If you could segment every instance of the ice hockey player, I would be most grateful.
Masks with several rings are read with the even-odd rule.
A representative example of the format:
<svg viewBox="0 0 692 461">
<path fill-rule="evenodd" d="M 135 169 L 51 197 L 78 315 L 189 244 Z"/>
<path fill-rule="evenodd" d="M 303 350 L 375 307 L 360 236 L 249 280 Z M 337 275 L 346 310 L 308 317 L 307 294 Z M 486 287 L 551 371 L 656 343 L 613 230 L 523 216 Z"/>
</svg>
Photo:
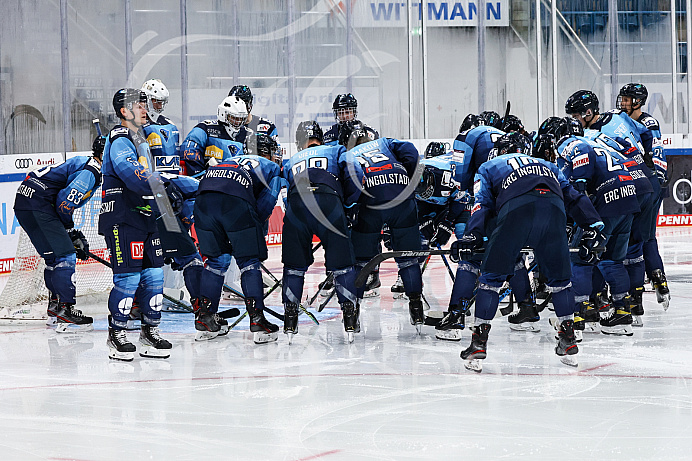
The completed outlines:
<svg viewBox="0 0 692 461">
<path fill-rule="evenodd" d="M 555 164 L 528 155 L 530 148 L 524 136 L 517 133 L 510 133 L 496 142 L 497 156 L 482 164 L 477 174 L 474 186 L 475 203 L 463 237 L 452 244 L 452 255 L 455 259 L 463 257 L 482 245 L 483 237 L 489 234 L 476 298 L 475 321 L 471 345 L 460 353 L 463 360 L 467 360 L 466 367 L 475 371 L 482 370 L 481 360 L 485 358 L 490 324 L 497 310 L 499 291 L 506 278 L 514 272 L 515 263 L 523 246 L 532 248 L 543 273 L 548 280 L 560 326 L 555 352 L 567 365 L 576 365 L 573 357 L 578 351 L 573 328 L 573 296 L 570 286 L 570 263 L 567 239 L 564 229 L 566 220 L 565 209 L 586 229 L 597 226 L 600 219 L 586 196 L 578 193 L 561 174 Z M 485 227 L 495 214 L 498 220 L 492 228 Z"/>
<path fill-rule="evenodd" d="M 169 92 L 165 85 L 158 79 L 151 79 L 144 82 L 141 90 L 147 95 L 147 122 L 142 128 L 149 145 L 154 164 L 155 171 L 167 171 L 177 174 L 180 168 L 179 139 L 179 131 L 175 124 L 162 114 L 169 100 Z"/>
<path fill-rule="evenodd" d="M 165 188 L 159 174 L 153 171 L 150 150 L 141 127 L 147 123 L 146 94 L 138 89 L 124 88 L 117 91 L 113 98 L 113 108 L 122 123 L 110 130 L 104 150 L 102 207 L 100 211 L 98 228 L 110 251 L 114 286 L 108 299 L 109 317 L 109 331 L 107 343 L 110 359 L 132 361 L 136 346 L 128 341 L 125 331 L 134 298 L 139 300 L 141 316 L 140 355 L 146 357 L 169 358 L 172 344 L 161 337 L 158 327 L 161 319 L 163 276 L 163 257 L 156 221 L 160 213 L 155 201 L 158 194 L 151 189 Z"/>
<path fill-rule="evenodd" d="M 275 206 L 278 194 L 284 183 L 276 158 L 278 147 L 275 141 L 267 135 L 251 133 L 246 139 L 246 146 L 255 146 L 248 149 L 248 154 L 239 155 L 208 168 L 201 180 L 195 206 L 195 226 L 202 254 L 207 258 L 201 278 L 199 297 L 194 304 L 195 316 L 196 340 L 208 340 L 227 333 L 228 329 L 217 313 L 225 273 L 229 269 L 232 254 L 236 259 L 241 272 L 241 283 L 255 343 L 265 343 L 277 340 L 278 327 L 267 321 L 264 315 L 263 289 L 260 262 L 267 258 L 267 249 L 264 237 L 264 226 Z"/>
<path fill-rule="evenodd" d="M 458 134 L 453 143 L 453 153 L 452 158 L 455 174 L 453 179 L 458 183 L 461 190 L 469 190 L 473 183 L 474 176 L 479 167 L 488 159 L 488 154 L 493 148 L 496 141 L 506 133 L 494 126 L 500 124 L 500 116 L 493 112 L 484 112 L 477 117 L 467 116 L 461 128 L 469 127 Z"/>
<path fill-rule="evenodd" d="M 49 301 L 47 312 L 49 325 L 56 325 L 56 332 L 85 331 L 93 329 L 93 318 L 84 315 L 75 306 L 76 289 L 74 279 L 77 258 L 84 260 L 88 259 L 89 243 L 81 231 L 76 229 L 72 217 L 75 210 L 87 203 L 101 183 L 101 164 L 106 137 L 97 136 L 92 145 L 92 156 L 77 156 L 55 165 L 50 165 L 29 173 L 17 190 L 14 208 L 16 218 L 29 237 L 36 250 L 45 261 L 44 280 L 49 293 Z"/>
<path fill-rule="evenodd" d="M 304 275 L 314 260 L 311 249 L 312 236 L 316 234 L 324 246 L 326 270 L 333 271 L 337 297 L 343 313 L 345 329 L 349 343 L 353 341 L 355 333 L 360 332 L 359 311 L 355 286 L 354 251 L 349 234 L 344 206 L 351 207 L 359 200 L 363 179 L 363 171 L 359 163 L 348 163 L 344 146 L 324 146 L 323 133 L 317 121 L 302 121 L 296 129 L 296 142 L 299 150 L 289 159 L 283 160 L 283 176 L 288 180 L 289 186 L 286 212 L 283 225 L 282 254 L 284 272 L 282 297 L 285 308 L 284 332 L 289 335 L 289 343 L 298 329 L 298 309 L 302 298 Z"/>
<path fill-rule="evenodd" d="M 564 174 L 582 194 L 591 198 L 595 208 L 605 225 L 601 233 L 586 229 L 573 235 L 573 242 L 592 240 L 594 246 L 606 246 L 598 262 L 598 256 L 585 252 L 572 255 L 572 267 L 577 329 L 582 330 L 598 321 L 598 312 L 588 300 L 593 291 L 592 274 L 596 265 L 608 283 L 612 297 L 612 308 L 600 319 L 601 331 L 606 334 L 631 335 L 632 319 L 629 304 L 629 277 L 623 263 L 626 255 L 634 213 L 638 213 L 640 209 L 634 180 L 625 167 L 604 148 L 580 135 L 580 125 L 570 118 L 550 117 L 544 121 L 538 131 L 539 135 L 551 134 L 557 141 L 558 163 Z M 592 327 L 586 331 L 597 331 Z"/>
<path fill-rule="evenodd" d="M 405 250 L 417 251 L 421 249 L 421 245 L 414 192 L 415 186 L 411 181 L 415 174 L 419 159 L 419 154 L 414 145 L 409 142 L 386 138 L 379 138 L 374 130 L 361 124 L 356 124 L 348 127 L 348 138 L 344 144 L 349 150 L 346 157 L 348 163 L 358 162 L 363 168 L 364 175 L 363 192 L 358 203 L 349 210 L 352 225 L 351 236 L 358 270 L 380 252 L 380 243 L 383 226 L 387 224 L 391 235 L 391 246 L 394 251 Z M 422 292 L 422 278 L 418 258 L 400 258 L 396 261 L 403 283 L 405 292 L 409 299 L 410 322 L 420 332 L 425 320 L 421 296 Z M 358 298 L 362 299 L 365 287 L 358 288 Z"/>
<path fill-rule="evenodd" d="M 332 107 L 336 123 L 332 125 L 330 129 L 324 132 L 324 144 L 332 146 L 339 144 L 340 134 L 340 130 L 346 123 L 355 121 L 357 118 L 357 110 L 358 102 L 352 93 L 337 95 L 333 103 Z"/>
<path fill-rule="evenodd" d="M 278 143 L 278 132 L 275 124 L 271 121 L 262 117 L 254 116 L 251 112 L 253 108 L 253 104 L 254 98 L 250 88 L 245 85 L 236 85 L 231 88 L 227 96 L 237 96 L 246 103 L 248 115 L 245 123 L 245 127 L 255 134 L 266 134 Z"/>
<path fill-rule="evenodd" d="M 642 109 L 648 97 L 648 92 L 645 86 L 639 83 L 630 83 L 623 86 L 620 90 L 617 103 L 617 108 L 625 112 L 633 119 L 644 125 L 649 130 L 649 134 L 642 133 L 642 144 L 644 148 L 646 164 L 656 173 L 658 184 L 653 181 L 655 201 L 653 208 L 659 211 L 662 199 L 668 196 L 668 190 L 667 161 L 661 137 L 659 122 L 653 117 Z M 655 232 L 652 238 L 644 242 L 643 253 L 647 275 L 654 285 L 658 303 L 663 304 L 664 310 L 668 308 L 670 296 L 662 260 L 658 248 Z M 636 309 L 643 314 L 643 305 L 640 309 L 641 302 L 640 293 L 637 293 L 633 305 L 638 304 Z M 656 224 L 657 215 L 654 215 L 654 229 Z"/>
<path fill-rule="evenodd" d="M 206 168 L 226 161 L 235 156 L 242 154 L 246 128 L 244 124 L 248 116 L 248 110 L 245 102 L 236 96 L 227 96 L 217 108 L 217 120 L 205 120 L 194 127 L 184 140 L 181 147 L 185 174 L 192 176 L 200 176 Z"/>
</svg>

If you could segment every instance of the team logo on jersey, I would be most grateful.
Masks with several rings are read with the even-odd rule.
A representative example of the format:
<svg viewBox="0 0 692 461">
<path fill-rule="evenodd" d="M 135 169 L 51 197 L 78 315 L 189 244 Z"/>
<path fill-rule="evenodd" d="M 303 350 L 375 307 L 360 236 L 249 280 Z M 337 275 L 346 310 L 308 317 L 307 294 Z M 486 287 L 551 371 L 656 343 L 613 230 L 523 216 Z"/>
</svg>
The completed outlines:
<svg viewBox="0 0 692 461">
<path fill-rule="evenodd" d="M 161 147 L 162 146 L 161 137 L 156 134 L 158 133 L 151 133 L 147 138 L 147 142 L 151 148 Z"/>
<path fill-rule="evenodd" d="M 178 172 L 180 168 L 180 158 L 176 155 L 171 156 L 154 156 L 155 166 L 155 171 L 169 171 Z"/>
<path fill-rule="evenodd" d="M 269 128 L 270 130 L 270 125 L 268 124 L 262 123 L 264 124 L 258 124 L 257 129 L 258 132 L 268 132 Z"/>
<path fill-rule="evenodd" d="M 212 158 L 214 158 L 218 160 L 222 160 L 224 155 L 224 153 L 223 149 L 213 145 L 211 145 L 206 148 L 205 153 L 205 157 Z"/>
<path fill-rule="evenodd" d="M 166 142 L 168 142 L 170 135 L 170 134 L 167 130 L 163 129 L 160 129 L 161 136 L 163 137 Z"/>
<path fill-rule="evenodd" d="M 573 163 L 573 168 L 577 169 L 576 168 L 590 164 L 589 163 L 589 156 L 588 154 L 584 154 L 574 158 Z"/>
<path fill-rule="evenodd" d="M 132 259 L 143 259 L 144 253 L 143 242 L 131 242 L 130 245 L 130 251 Z"/>
</svg>

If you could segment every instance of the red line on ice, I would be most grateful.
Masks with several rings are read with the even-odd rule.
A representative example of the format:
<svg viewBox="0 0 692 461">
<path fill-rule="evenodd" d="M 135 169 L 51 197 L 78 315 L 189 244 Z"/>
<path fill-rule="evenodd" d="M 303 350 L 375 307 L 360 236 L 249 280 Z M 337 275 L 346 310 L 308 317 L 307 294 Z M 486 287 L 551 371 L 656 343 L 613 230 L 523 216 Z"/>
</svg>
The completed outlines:
<svg viewBox="0 0 692 461">
<path fill-rule="evenodd" d="M 333 450 L 332 450 L 314 455 L 302 458 L 297 459 L 296 461 L 306 461 L 324 457 L 329 455 L 338 453 L 342 451 L 343 450 L 337 449 Z"/>
</svg>

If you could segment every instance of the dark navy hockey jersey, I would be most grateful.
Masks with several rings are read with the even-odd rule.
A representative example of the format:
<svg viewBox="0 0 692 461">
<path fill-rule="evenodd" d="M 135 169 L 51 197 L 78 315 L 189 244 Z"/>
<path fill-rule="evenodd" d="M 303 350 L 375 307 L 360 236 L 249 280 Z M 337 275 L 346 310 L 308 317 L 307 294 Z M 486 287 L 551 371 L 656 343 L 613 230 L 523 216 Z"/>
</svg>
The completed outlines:
<svg viewBox="0 0 692 461">
<path fill-rule="evenodd" d="M 269 218 L 276 204 L 278 195 L 285 181 L 281 176 L 281 171 L 277 164 L 263 157 L 252 155 L 241 155 L 215 166 L 210 166 L 202 177 L 199 186 L 199 194 L 210 192 L 217 192 L 241 198 L 256 207 L 260 220 L 264 221 Z"/>
<path fill-rule="evenodd" d="M 661 137 L 660 126 L 658 121 L 648 113 L 642 113 L 637 121 L 645 126 L 648 131 L 648 135 L 642 134 L 642 144 L 647 155 L 651 158 L 651 162 L 656 173 L 663 183 L 667 178 L 667 160 Z"/>
<path fill-rule="evenodd" d="M 75 227 L 72 218 L 74 210 L 84 205 L 92 196 L 101 183 L 101 164 L 95 158 L 88 156 L 75 156 L 60 164 L 50 165 L 29 173 L 17 190 L 14 208 L 16 210 L 35 211 L 57 215 L 66 228 Z"/>
<path fill-rule="evenodd" d="M 362 190 L 364 174 L 362 167 L 359 162 L 350 161 L 344 146 L 330 146 L 322 145 L 305 149 L 295 153 L 290 158 L 283 161 L 283 177 L 288 180 L 289 193 L 296 187 L 296 183 L 303 184 L 308 187 L 312 185 L 321 184 L 333 189 L 344 201 L 345 205 L 349 205 L 358 201 Z"/>
<path fill-rule="evenodd" d="M 474 177 L 480 166 L 488 159 L 488 155 L 493 148 L 496 141 L 506 133 L 491 126 L 479 126 L 463 132 L 458 135 L 454 141 L 453 146 L 453 154 L 452 158 L 455 171 L 454 179 L 458 182 L 462 190 L 466 190 L 470 189 L 473 183 Z"/>
<path fill-rule="evenodd" d="M 349 163 L 358 162 L 362 166 L 364 174 L 364 192 L 361 196 L 361 203 L 372 205 L 382 204 L 396 199 L 400 201 L 412 197 L 415 187 L 408 187 L 411 178 L 415 172 L 419 159 L 419 154 L 413 143 L 387 138 L 382 138 L 356 146 L 346 154 Z"/>
<path fill-rule="evenodd" d="M 433 173 L 434 181 L 434 188 L 431 195 L 423 197 L 417 194 L 415 198 L 419 201 L 445 208 L 448 212 L 447 219 L 453 222 L 463 213 L 469 210 L 472 197 L 467 191 L 462 191 L 459 185 L 454 178 L 454 171 L 452 167 L 452 154 L 448 154 L 421 160 L 426 169 Z"/>
<path fill-rule="evenodd" d="M 194 127 L 187 136 L 181 145 L 182 159 L 185 163 L 187 175 L 195 175 L 206 169 L 210 160 L 215 159 L 216 163 L 223 163 L 235 156 L 243 154 L 244 147 L 242 142 L 245 138 L 246 130 L 243 126 L 233 139 L 229 135 L 225 127 L 216 120 L 205 120 Z"/>
</svg>

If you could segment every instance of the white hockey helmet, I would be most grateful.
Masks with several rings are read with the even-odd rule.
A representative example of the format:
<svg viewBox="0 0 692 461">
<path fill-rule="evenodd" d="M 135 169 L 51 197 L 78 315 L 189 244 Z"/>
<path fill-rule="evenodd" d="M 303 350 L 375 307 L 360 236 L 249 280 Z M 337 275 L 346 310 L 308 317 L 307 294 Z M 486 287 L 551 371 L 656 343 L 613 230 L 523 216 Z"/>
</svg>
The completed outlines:
<svg viewBox="0 0 692 461">
<path fill-rule="evenodd" d="M 217 116 L 220 123 L 224 124 L 231 135 L 235 135 L 240 129 L 247 119 L 248 115 L 248 111 L 246 103 L 243 100 L 236 96 L 227 96 L 218 107 Z"/>
<path fill-rule="evenodd" d="M 162 83 L 160 79 L 150 79 L 143 83 L 142 90 L 147 96 L 147 112 L 150 119 L 156 121 L 163 112 L 169 98 L 169 92 L 166 86 Z"/>
</svg>

